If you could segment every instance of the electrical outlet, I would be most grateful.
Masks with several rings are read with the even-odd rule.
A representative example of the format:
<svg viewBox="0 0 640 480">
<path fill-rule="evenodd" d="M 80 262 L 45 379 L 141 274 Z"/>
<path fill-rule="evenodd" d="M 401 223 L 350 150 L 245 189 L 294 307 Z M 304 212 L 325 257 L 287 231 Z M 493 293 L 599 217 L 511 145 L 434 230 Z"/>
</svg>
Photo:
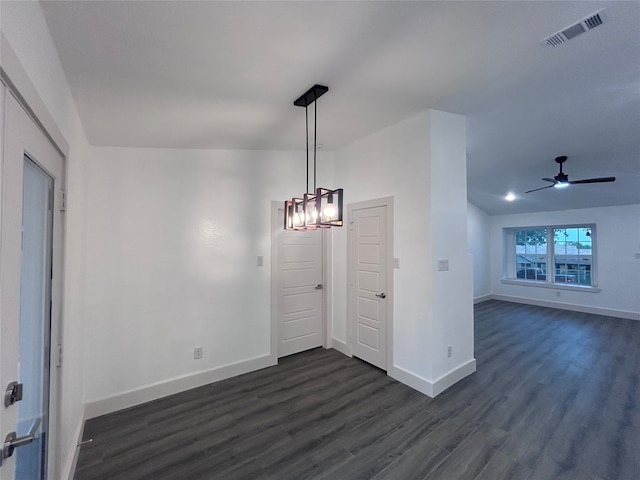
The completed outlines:
<svg viewBox="0 0 640 480">
<path fill-rule="evenodd" d="M 203 347 L 194 347 L 194 359 L 202 359 L 203 355 Z"/>
<path fill-rule="evenodd" d="M 450 358 L 452 355 L 452 347 L 453 346 L 449 345 L 447 351 L 447 356 Z"/>
<path fill-rule="evenodd" d="M 556 297 L 561 297 L 561 293 L 560 291 L 556 291 L 555 293 Z"/>
</svg>

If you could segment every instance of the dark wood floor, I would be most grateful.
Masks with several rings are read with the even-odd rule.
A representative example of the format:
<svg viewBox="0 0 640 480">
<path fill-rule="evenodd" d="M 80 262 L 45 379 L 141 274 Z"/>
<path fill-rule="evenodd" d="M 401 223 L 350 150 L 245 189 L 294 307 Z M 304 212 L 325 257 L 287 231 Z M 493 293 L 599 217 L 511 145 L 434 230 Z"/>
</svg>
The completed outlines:
<svg viewBox="0 0 640 480">
<path fill-rule="evenodd" d="M 475 308 L 477 371 L 433 400 L 395 381 L 376 368 L 332 350 L 317 349 L 282 359 L 278 365 L 86 422 L 84 439 L 93 438 L 93 443 L 82 445 L 75 479 L 226 479 L 264 479 L 487 480 L 607 480 L 640 479 L 640 322 L 488 300 Z"/>
</svg>

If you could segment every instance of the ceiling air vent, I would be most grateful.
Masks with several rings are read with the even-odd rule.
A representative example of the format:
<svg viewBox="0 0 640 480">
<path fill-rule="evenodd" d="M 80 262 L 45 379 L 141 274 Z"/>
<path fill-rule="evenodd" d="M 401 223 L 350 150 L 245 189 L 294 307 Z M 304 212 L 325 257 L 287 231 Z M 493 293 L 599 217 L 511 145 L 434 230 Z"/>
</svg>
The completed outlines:
<svg viewBox="0 0 640 480">
<path fill-rule="evenodd" d="M 542 42 L 548 46 L 555 47 L 559 46 L 575 37 L 608 21 L 608 13 L 605 9 L 601 9 L 593 14 L 566 28 L 544 39 Z"/>
</svg>

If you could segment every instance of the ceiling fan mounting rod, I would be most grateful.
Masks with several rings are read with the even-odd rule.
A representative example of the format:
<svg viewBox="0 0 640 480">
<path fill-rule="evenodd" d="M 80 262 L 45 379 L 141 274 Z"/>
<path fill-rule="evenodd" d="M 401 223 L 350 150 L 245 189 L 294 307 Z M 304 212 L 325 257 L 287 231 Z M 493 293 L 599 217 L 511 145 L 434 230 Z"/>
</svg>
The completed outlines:
<svg viewBox="0 0 640 480">
<path fill-rule="evenodd" d="M 557 162 L 560 166 L 560 173 L 563 173 L 562 166 L 562 164 L 566 161 L 568 157 L 566 156 L 559 156 L 555 158 L 556 164 Z"/>
</svg>

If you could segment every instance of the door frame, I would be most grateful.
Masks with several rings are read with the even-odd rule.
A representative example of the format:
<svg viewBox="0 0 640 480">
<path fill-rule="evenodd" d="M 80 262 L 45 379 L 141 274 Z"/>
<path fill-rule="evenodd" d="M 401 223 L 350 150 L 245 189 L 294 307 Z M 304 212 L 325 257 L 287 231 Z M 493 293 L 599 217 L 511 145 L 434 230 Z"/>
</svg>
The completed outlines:
<svg viewBox="0 0 640 480">
<path fill-rule="evenodd" d="M 58 348 L 61 343 L 62 327 L 65 236 L 65 219 L 60 209 L 65 179 L 66 162 L 64 158 L 8 86 L 1 82 L 4 93 L 3 103 L 4 115 L 3 125 L 5 140 L 2 153 L 3 176 L 2 181 L 2 248 L 1 252 L 3 301 L 2 322 L 12 326 L 14 321 L 20 324 L 21 297 L 12 295 L 14 288 L 20 288 L 23 264 L 22 256 L 13 253 L 20 250 L 20 232 L 24 214 L 22 202 L 18 202 L 14 205 L 6 203 L 24 195 L 25 157 L 52 179 L 51 207 L 52 223 L 48 228 L 52 243 L 46 247 L 52 249 L 52 255 L 46 268 L 52 274 L 47 293 L 50 302 L 48 323 L 49 341 L 44 347 L 49 365 L 45 382 L 49 385 L 46 403 L 48 407 L 42 418 L 41 432 L 46 432 L 46 450 L 45 465 L 47 478 L 55 478 L 57 470 L 61 373 L 59 369 Z M 2 381 L 15 380 L 12 362 L 18 358 L 17 344 L 15 350 L 7 348 L 2 357 L 8 362 L 2 373 Z M 14 413 L 7 411 L 4 415 L 8 423 L 2 422 L 3 435 L 15 428 L 13 424 Z M 11 337 L 1 338 L 2 348 L 6 348 Z M 24 433 L 15 429 L 19 435 Z"/>
<path fill-rule="evenodd" d="M 355 297 L 354 283 L 356 266 L 353 254 L 353 249 L 356 236 L 352 233 L 353 219 L 353 211 L 379 207 L 386 207 L 387 219 L 387 247 L 386 251 L 387 259 L 386 266 L 387 270 L 386 301 L 387 314 L 386 337 L 386 346 L 387 350 L 386 367 L 387 375 L 393 368 L 393 307 L 394 301 L 393 282 L 394 271 L 393 264 L 394 260 L 393 255 L 394 250 L 393 243 L 393 228 L 394 196 L 380 198 L 353 203 L 347 205 L 347 223 L 349 227 L 347 231 L 347 342 L 349 355 L 353 356 L 353 341 L 354 337 L 353 326 L 353 304 Z"/>
<path fill-rule="evenodd" d="M 9 42 L 4 33 L 0 31 L 0 54 L 2 61 L 0 68 L 0 86 L 6 95 L 12 95 L 47 139 L 61 155 L 63 162 L 62 187 L 66 188 L 68 180 L 68 166 L 69 144 Z M 62 348 L 63 340 L 64 306 L 66 301 L 65 292 L 66 244 L 66 217 L 63 215 L 60 227 L 62 232 L 61 257 L 59 261 L 59 277 L 57 285 L 52 286 L 52 295 L 56 295 L 58 302 L 57 311 L 52 313 L 50 338 L 51 346 L 49 353 L 50 368 L 49 373 L 49 427 L 47 459 L 47 478 L 54 479 L 58 472 L 63 473 L 65 459 L 58 457 L 60 449 L 59 444 L 61 379 L 62 373 L 58 360 L 58 345 Z M 60 207 L 61 197 L 60 184 L 56 181 L 54 185 L 54 210 Z M 0 164 L 4 164 L 4 152 L 0 149 Z M 0 134 L 4 136 L 5 125 L 3 120 L 0 124 L 2 129 Z M 8 98 L 3 98 L 2 109 L 6 108 Z M 0 184 L 0 195 L 4 194 Z M 9 432 L 2 432 L 3 438 Z"/>
<path fill-rule="evenodd" d="M 284 211 L 284 202 L 280 201 L 271 201 L 271 324 L 270 359 L 273 365 L 278 364 L 278 304 L 279 298 L 278 294 L 280 281 L 279 269 L 278 240 L 278 233 L 285 228 L 279 217 L 279 211 Z M 327 239 L 328 229 L 322 229 L 321 235 L 322 249 L 322 258 L 321 262 L 322 266 L 322 344 L 323 348 L 331 348 L 331 325 L 330 318 L 331 286 L 330 282 L 331 272 L 330 265 L 327 265 L 326 259 L 331 257 L 331 242 Z"/>
</svg>

